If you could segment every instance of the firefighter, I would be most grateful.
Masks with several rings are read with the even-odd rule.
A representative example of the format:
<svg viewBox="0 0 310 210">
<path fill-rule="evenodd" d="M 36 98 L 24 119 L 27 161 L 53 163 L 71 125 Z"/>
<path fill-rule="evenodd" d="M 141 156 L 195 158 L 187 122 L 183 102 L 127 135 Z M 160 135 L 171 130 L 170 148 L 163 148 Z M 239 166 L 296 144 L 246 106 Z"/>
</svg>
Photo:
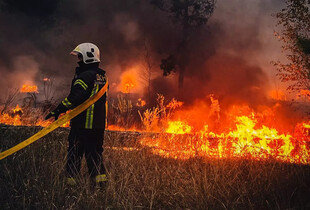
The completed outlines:
<svg viewBox="0 0 310 210">
<path fill-rule="evenodd" d="M 69 185 L 76 185 L 76 177 L 79 173 L 81 165 L 81 161 L 84 153 L 86 160 L 90 177 L 91 188 L 93 188 L 97 185 L 103 187 L 107 181 L 106 171 L 102 159 L 104 131 L 106 126 L 107 112 L 107 92 L 100 99 L 80 114 L 70 121 L 70 126 L 68 154 L 66 168 L 68 176 L 67 181 Z M 73 109 L 98 92 L 107 82 L 105 71 L 99 68 L 100 58 L 100 52 L 98 47 L 91 43 L 82 43 L 75 48 L 70 54 L 76 56 L 79 60 L 71 86 L 71 90 L 68 96 L 58 105 L 56 109 L 49 113 L 46 117 L 46 119 L 53 117 L 57 120 L 59 115 L 66 112 L 68 110 Z"/>
</svg>

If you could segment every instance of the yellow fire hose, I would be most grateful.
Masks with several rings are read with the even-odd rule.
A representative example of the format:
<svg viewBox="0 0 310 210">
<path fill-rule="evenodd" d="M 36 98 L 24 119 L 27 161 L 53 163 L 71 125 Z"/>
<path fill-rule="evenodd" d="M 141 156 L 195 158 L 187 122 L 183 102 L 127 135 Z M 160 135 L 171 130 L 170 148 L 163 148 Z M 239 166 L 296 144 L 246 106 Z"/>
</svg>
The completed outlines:
<svg viewBox="0 0 310 210">
<path fill-rule="evenodd" d="M 43 128 L 43 129 L 24 141 L 9 149 L 5 151 L 0 153 L 0 160 L 1 160 L 14 153 L 20 150 L 34 142 L 41 138 L 65 123 L 73 118 L 85 110 L 90 106 L 100 99 L 107 90 L 108 86 L 108 80 L 105 85 L 101 88 L 99 92 L 88 99 L 80 105 L 75 108 L 67 114 L 63 116 L 49 125 L 48 127 Z"/>
</svg>

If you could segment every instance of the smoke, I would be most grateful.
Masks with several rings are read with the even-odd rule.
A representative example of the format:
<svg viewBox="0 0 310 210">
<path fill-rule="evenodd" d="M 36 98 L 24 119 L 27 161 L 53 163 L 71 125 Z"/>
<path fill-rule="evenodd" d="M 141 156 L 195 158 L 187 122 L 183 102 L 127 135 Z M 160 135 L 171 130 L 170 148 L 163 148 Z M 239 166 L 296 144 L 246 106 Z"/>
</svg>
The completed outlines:
<svg viewBox="0 0 310 210">
<path fill-rule="evenodd" d="M 8 89 L 16 87 L 18 87 L 22 84 L 34 85 L 35 84 L 36 76 L 37 75 L 39 70 L 38 65 L 38 63 L 30 56 L 17 56 L 14 61 L 10 69 L 8 69 L 0 68 L 1 72 L 9 72 L 6 76 L 0 77 L 0 82 L 2 87 Z"/>
<path fill-rule="evenodd" d="M 167 14 L 152 6 L 149 1 L 137 0 L 95 0 L 91 2 L 81 0 L 49 1 L 30 0 L 25 2 L 21 0 L 1 0 L 0 5 L 1 9 L 0 16 L 0 67 L 1 75 L 0 94 L 4 95 L 7 90 L 8 84 L 18 86 L 26 80 L 36 83 L 45 76 L 51 77 L 69 87 L 76 63 L 76 59 L 68 54 L 78 44 L 84 42 L 92 42 L 98 45 L 101 50 L 102 63 L 101 67 L 106 69 L 111 84 L 116 83 L 109 89 L 112 93 L 117 91 L 117 87 L 121 80 L 120 75 L 131 67 L 145 62 L 145 42 L 149 47 L 149 53 L 154 64 L 153 75 L 160 75 L 159 61 L 175 50 L 177 44 L 181 38 L 180 27 L 173 23 Z M 238 100 L 256 103 L 263 101 L 264 97 L 264 88 L 268 86 L 267 79 L 269 75 L 270 62 L 275 55 L 275 49 L 279 49 L 273 36 L 274 21 L 270 14 L 277 12 L 284 4 L 274 0 L 228 1 L 217 1 L 215 11 L 208 24 L 199 30 L 195 30 L 192 34 L 189 46 L 188 65 L 185 73 L 184 94 L 184 99 L 187 103 L 213 93 L 229 101 Z M 152 94 L 155 98 L 157 92 L 172 97 L 177 96 L 177 73 L 166 78 L 159 76 L 153 76 L 152 89 Z"/>
</svg>

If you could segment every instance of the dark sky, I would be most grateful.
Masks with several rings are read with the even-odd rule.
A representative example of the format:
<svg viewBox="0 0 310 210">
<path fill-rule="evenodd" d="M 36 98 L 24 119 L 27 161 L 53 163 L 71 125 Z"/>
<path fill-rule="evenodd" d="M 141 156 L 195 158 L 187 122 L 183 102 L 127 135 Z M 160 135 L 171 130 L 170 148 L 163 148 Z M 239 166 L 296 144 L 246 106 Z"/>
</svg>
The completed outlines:
<svg viewBox="0 0 310 210">
<path fill-rule="evenodd" d="M 176 95 L 176 85 L 177 75 L 172 75 L 164 79 L 158 66 L 161 60 L 173 50 L 180 39 L 180 28 L 171 21 L 167 14 L 159 10 L 145 0 L 50 0 L 43 1 L 37 0 L 0 0 L 1 11 L 0 16 L 0 93 L 2 97 L 6 94 L 9 88 L 20 87 L 22 83 L 42 84 L 42 78 L 47 76 L 53 78 L 62 90 L 68 88 L 76 65 L 76 59 L 69 55 L 70 51 L 81 42 L 93 42 L 100 48 L 102 61 L 101 67 L 107 70 L 111 86 L 111 93 L 116 92 L 120 79 L 120 75 L 130 69 L 143 69 L 143 58 L 145 51 L 145 42 L 147 41 L 155 65 L 152 84 L 153 93 L 158 92 L 171 97 Z M 263 100 L 266 89 L 278 84 L 274 76 L 275 72 L 269 61 L 282 59 L 280 45 L 273 35 L 276 19 L 270 15 L 285 7 L 283 3 L 277 0 L 240 0 L 230 1 L 218 0 L 214 13 L 207 25 L 193 33 L 190 48 L 189 60 L 190 64 L 186 72 L 184 95 L 186 101 L 202 98 L 209 94 L 214 93 L 227 99 L 252 101 Z M 144 87 L 140 85 L 135 91 L 143 94 Z"/>
</svg>

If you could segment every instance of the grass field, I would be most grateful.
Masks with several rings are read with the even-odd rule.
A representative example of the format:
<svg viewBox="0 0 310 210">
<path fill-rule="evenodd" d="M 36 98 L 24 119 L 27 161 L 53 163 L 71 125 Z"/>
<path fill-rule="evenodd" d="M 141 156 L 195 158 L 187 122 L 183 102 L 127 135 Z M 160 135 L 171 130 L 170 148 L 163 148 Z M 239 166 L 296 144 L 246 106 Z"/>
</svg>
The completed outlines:
<svg viewBox="0 0 310 210">
<path fill-rule="evenodd" d="M 186 161 L 182 160 L 166 159 L 152 154 L 150 149 L 140 147 L 136 135 L 112 132 L 107 132 L 104 145 L 104 160 L 108 171 L 109 183 L 104 191 L 97 190 L 93 193 L 89 191 L 86 165 L 84 160 L 82 167 L 82 173 L 78 180 L 79 186 L 72 188 L 67 186 L 65 180 L 65 174 L 64 170 L 67 146 L 68 129 L 60 128 L 37 142 L 5 159 L 0 162 L 0 209 L 310 209 L 310 167 L 306 165 L 298 165 L 282 163 L 271 160 L 262 162 L 251 160 L 234 159 L 229 160 L 193 158 Z M 40 128 L 24 127 L 0 127 L 0 150 L 6 149 L 34 134 Z M 140 149 L 130 151 L 121 149 L 128 146 Z"/>
</svg>

